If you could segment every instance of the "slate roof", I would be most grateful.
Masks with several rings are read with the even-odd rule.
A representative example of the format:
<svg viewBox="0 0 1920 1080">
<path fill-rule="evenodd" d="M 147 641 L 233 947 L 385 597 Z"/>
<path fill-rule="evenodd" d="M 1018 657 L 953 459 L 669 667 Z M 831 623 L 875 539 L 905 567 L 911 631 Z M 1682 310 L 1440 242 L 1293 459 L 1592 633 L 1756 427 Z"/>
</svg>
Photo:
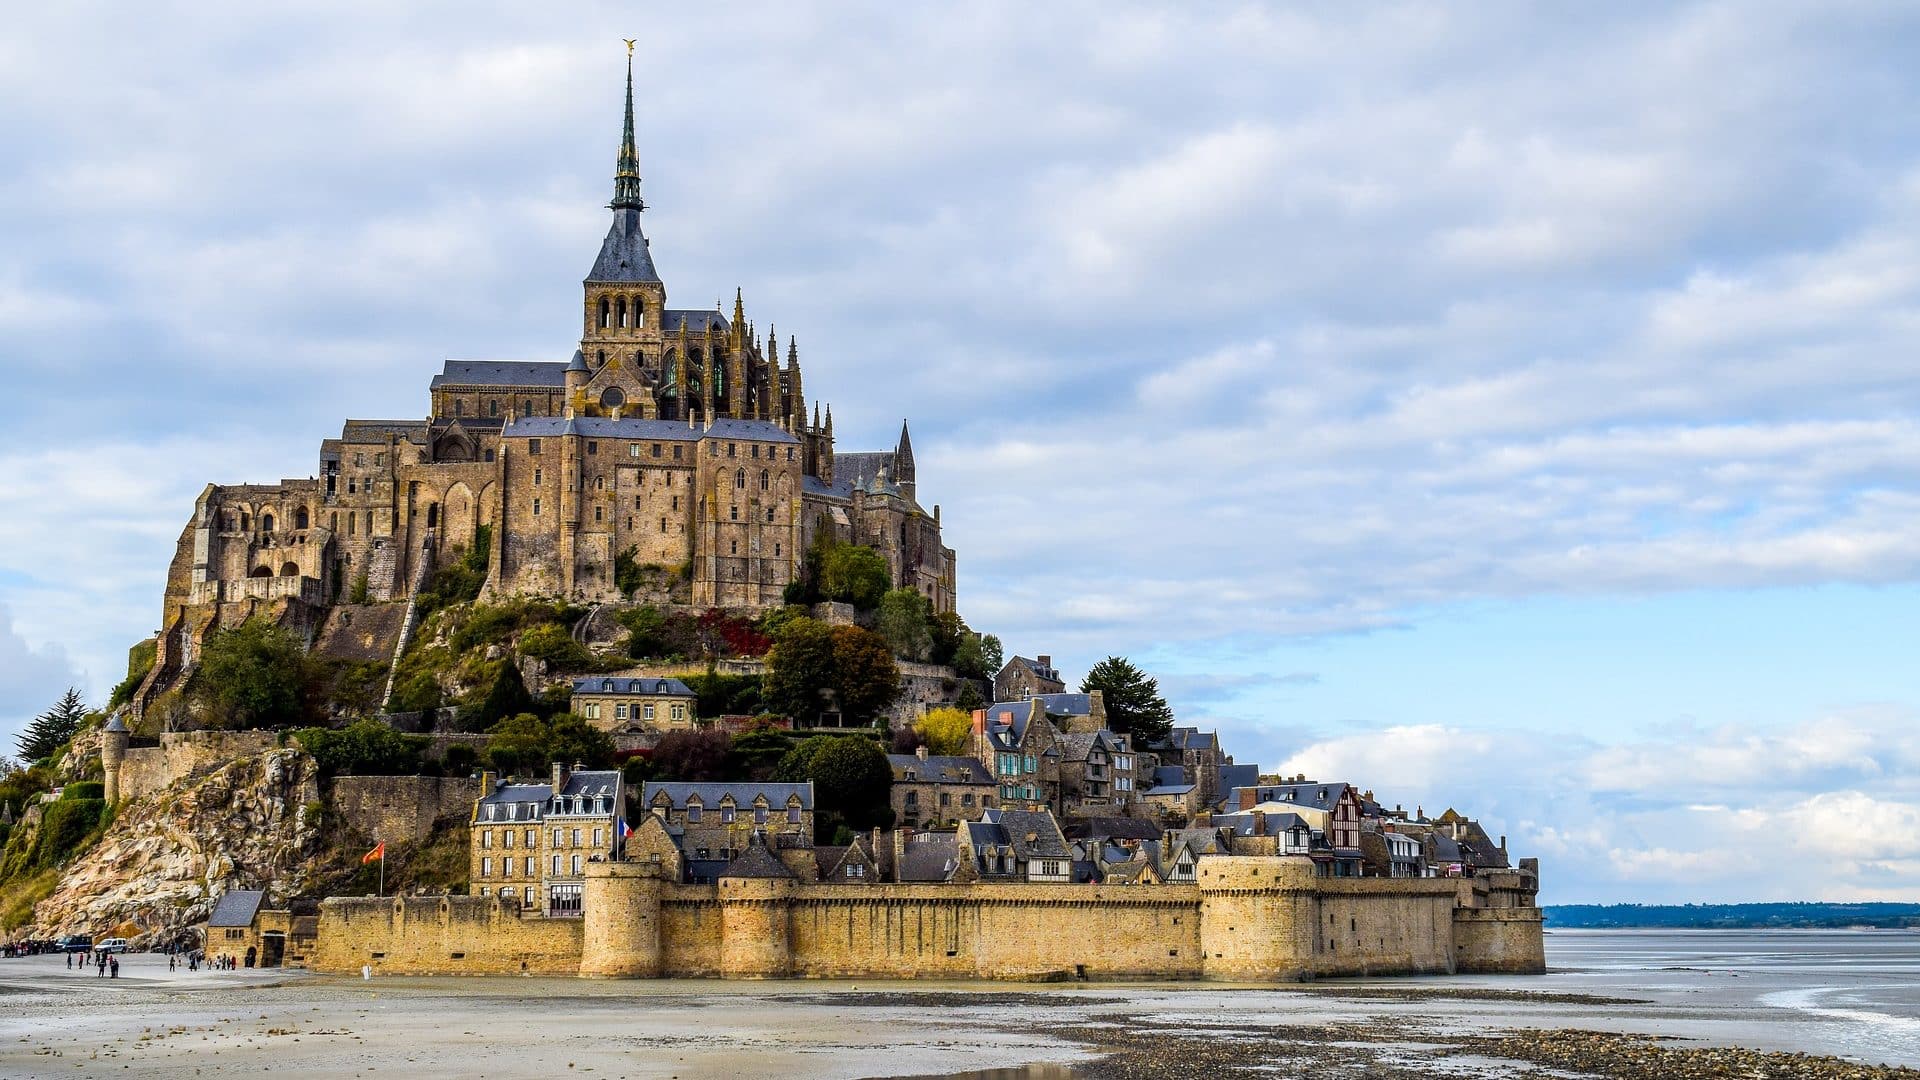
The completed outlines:
<svg viewBox="0 0 1920 1080">
<path fill-rule="evenodd" d="M 534 810 L 523 820 L 536 820 L 540 815 L 540 811 L 552 797 L 552 789 L 550 784 L 505 784 L 497 787 L 479 800 L 480 806 L 497 805 L 531 804 Z M 480 811 L 477 807 L 475 820 L 485 820 Z M 515 817 L 504 820 L 522 820 Z"/>
<path fill-rule="evenodd" d="M 1152 788 L 1183 786 L 1192 787 L 1185 766 L 1159 766 L 1154 769 L 1151 784 Z"/>
<path fill-rule="evenodd" d="M 1038 695 L 1044 711 L 1050 715 L 1085 716 L 1091 714 L 1091 695 L 1083 693 L 1062 693 L 1056 694 Z M 1015 702 L 998 702 L 988 707 L 988 719 L 1003 722 L 1015 722 L 1023 729 L 1029 708 L 1029 701 L 1023 700 Z"/>
<path fill-rule="evenodd" d="M 1043 665 L 1036 659 L 1016 655 L 1010 659 L 1002 669 L 1003 674 L 1009 668 L 1017 664 L 1025 667 L 1034 674 L 1045 679 L 1057 682 L 1061 680 L 1057 669 L 1049 665 Z"/>
<path fill-rule="evenodd" d="M 724 874 L 729 864 L 727 860 L 698 859 L 688 859 L 686 863 L 688 880 L 694 883 L 712 883 Z"/>
<path fill-rule="evenodd" d="M 1084 818 L 1070 818 L 1063 827 L 1063 833 L 1068 840 L 1091 839 L 1111 840 L 1115 839 L 1158 840 L 1164 832 L 1156 822 L 1130 817 L 1099 816 Z"/>
<path fill-rule="evenodd" d="M 1217 745 L 1217 735 L 1213 732 L 1201 732 L 1194 728 L 1175 728 L 1170 731 L 1169 740 L 1171 745 L 1182 750 L 1195 749 L 1211 749 Z"/>
<path fill-rule="evenodd" d="M 1169 858 L 1179 846 L 1187 846 L 1197 854 L 1226 854 L 1230 851 L 1217 827 L 1196 827 L 1171 831 L 1169 835 Z"/>
<path fill-rule="evenodd" d="M 905 771 L 914 770 L 916 777 L 915 782 L 959 783 L 991 785 L 995 780 L 979 760 L 970 756 L 930 755 L 924 759 L 915 754 L 888 754 L 888 761 L 897 782 L 906 782 Z"/>
<path fill-rule="evenodd" d="M 616 678 L 596 676 L 574 678 L 571 691 L 576 694 L 596 694 L 601 693 L 663 695 L 697 697 L 695 693 L 681 680 L 669 678 Z"/>
<path fill-rule="evenodd" d="M 1236 787 L 1253 786 L 1259 783 L 1259 768 L 1257 764 L 1237 764 L 1220 766 L 1219 786 L 1223 790 L 1230 790 Z"/>
<path fill-rule="evenodd" d="M 792 879 L 796 875 L 768 848 L 756 832 L 745 851 L 730 862 L 718 877 L 725 878 L 782 879 Z"/>
<path fill-rule="evenodd" d="M 628 282 L 661 283 L 651 258 L 648 242 L 640 227 L 640 211 L 632 209 L 621 209 L 614 212 L 611 226 L 586 280 L 590 282 Z"/>
<path fill-rule="evenodd" d="M 1087 761 L 1096 747 L 1110 753 L 1121 752 L 1121 743 L 1110 731 L 1072 732 L 1062 735 L 1059 743 L 1063 760 L 1079 762 Z"/>
<path fill-rule="evenodd" d="M 913 838 L 904 844 L 895 871 L 895 879 L 900 882 L 947 882 L 958 864 L 957 836 L 953 834 L 924 834 Z"/>
<path fill-rule="evenodd" d="M 864 488 L 877 479 L 881 468 L 885 467 L 893 481 L 899 480 L 894 451 L 834 453 L 833 458 L 833 469 L 836 480 Z"/>
<path fill-rule="evenodd" d="M 448 385 L 471 386 L 502 386 L 553 389 L 564 388 L 567 364 L 555 362 L 447 359 L 444 363 L 442 372 L 431 379 L 429 387 L 435 389 Z"/>
<path fill-rule="evenodd" d="M 424 438 L 427 427 L 425 421 L 407 420 L 348 419 L 344 422 L 340 441 L 351 444 L 360 443 L 385 443 L 389 434 L 412 440 Z"/>
<path fill-rule="evenodd" d="M 1052 815 L 1044 811 L 991 809 L 984 812 L 981 820 L 964 824 L 976 849 L 982 844 L 994 843 L 1009 846 L 1017 857 L 1024 860 L 1045 859 L 1069 859 L 1071 854 Z"/>
<path fill-rule="evenodd" d="M 771 422 L 730 418 L 716 419 L 711 426 L 690 427 L 686 422 L 623 417 L 617 420 L 607 417 L 520 417 L 503 429 L 502 436 L 511 438 L 552 437 L 568 434 L 615 439 L 696 442 L 706 439 L 729 439 L 798 444 L 797 438 Z"/>
<path fill-rule="evenodd" d="M 1256 834 L 1254 814 L 1250 813 L 1213 815 L 1212 821 L 1215 827 L 1229 829 L 1236 835 L 1243 836 L 1262 835 L 1273 836 L 1299 829 L 1306 829 L 1311 832 L 1311 825 L 1297 813 L 1266 813 L 1264 817 L 1265 827 L 1264 832 Z"/>
<path fill-rule="evenodd" d="M 265 893 L 258 890 L 229 890 L 221 896 L 208 920 L 209 927 L 246 927 L 251 925 L 263 902 Z"/>
<path fill-rule="evenodd" d="M 563 797 L 579 796 L 611 796 L 616 793 L 621 777 L 617 770 L 581 770 L 570 774 L 560 793 Z"/>
<path fill-rule="evenodd" d="M 727 331 L 730 327 L 730 323 L 720 312 L 712 310 L 668 309 L 662 316 L 661 325 L 663 332 L 678 333 L 683 325 L 689 334 L 704 333 L 710 327 L 717 331 Z"/>
<path fill-rule="evenodd" d="M 1350 786 L 1341 782 L 1306 782 L 1271 785 L 1262 784 L 1228 789 L 1226 797 L 1220 805 L 1230 810 L 1240 809 L 1242 792 L 1251 790 L 1255 793 L 1255 804 L 1278 803 L 1311 807 L 1323 811 L 1331 811 Z"/>
<path fill-rule="evenodd" d="M 693 796 L 698 795 L 703 808 L 717 807 L 727 795 L 731 795 L 736 806 L 751 806 L 757 796 L 764 794 L 772 807 L 785 807 L 792 795 L 799 794 L 803 810 L 813 810 L 814 793 L 812 782 L 788 783 L 720 782 L 645 782 L 642 792 L 642 806 L 651 809 L 658 794 L 666 793 L 675 808 L 684 808 Z"/>
</svg>

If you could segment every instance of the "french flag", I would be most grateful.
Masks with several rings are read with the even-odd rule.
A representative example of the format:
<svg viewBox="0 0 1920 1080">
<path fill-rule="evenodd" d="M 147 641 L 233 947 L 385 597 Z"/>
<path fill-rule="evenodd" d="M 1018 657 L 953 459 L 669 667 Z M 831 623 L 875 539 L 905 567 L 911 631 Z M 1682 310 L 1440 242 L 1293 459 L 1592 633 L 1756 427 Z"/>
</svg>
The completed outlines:
<svg viewBox="0 0 1920 1080">
<path fill-rule="evenodd" d="M 624 840 L 631 837 L 633 831 L 624 818 L 622 817 L 617 820 L 618 832 L 619 837 Z"/>
</svg>

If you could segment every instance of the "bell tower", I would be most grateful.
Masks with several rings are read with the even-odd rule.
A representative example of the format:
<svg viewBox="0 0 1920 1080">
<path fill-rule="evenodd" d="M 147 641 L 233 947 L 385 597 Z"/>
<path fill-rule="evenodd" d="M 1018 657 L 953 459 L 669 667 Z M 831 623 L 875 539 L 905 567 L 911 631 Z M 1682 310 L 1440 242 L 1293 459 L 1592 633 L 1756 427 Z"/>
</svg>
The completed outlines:
<svg viewBox="0 0 1920 1080">
<path fill-rule="evenodd" d="M 613 198 L 608 205 L 614 218 L 594 264 L 583 282 L 583 334 L 579 351 L 592 373 L 612 363 L 651 372 L 657 385 L 662 367 L 663 321 L 666 300 L 664 284 L 656 271 L 639 218 L 646 206 L 640 192 L 641 181 L 635 139 L 633 92 L 633 40 L 628 46 L 624 124 L 617 160 Z"/>
</svg>

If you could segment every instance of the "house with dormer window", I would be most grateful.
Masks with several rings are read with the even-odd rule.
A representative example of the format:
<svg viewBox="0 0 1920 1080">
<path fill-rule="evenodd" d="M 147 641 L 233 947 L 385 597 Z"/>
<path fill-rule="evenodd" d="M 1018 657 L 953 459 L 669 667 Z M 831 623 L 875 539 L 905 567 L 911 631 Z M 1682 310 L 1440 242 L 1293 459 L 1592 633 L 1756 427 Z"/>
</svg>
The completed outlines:
<svg viewBox="0 0 1920 1080">
<path fill-rule="evenodd" d="M 641 804 L 647 812 L 658 817 L 680 840 L 682 852 L 689 861 L 702 863 L 731 860 L 746 852 L 750 838 L 757 834 L 766 838 L 769 849 L 784 850 L 813 847 L 814 799 L 812 782 L 790 783 L 720 782 L 648 782 L 643 786 Z"/>
</svg>

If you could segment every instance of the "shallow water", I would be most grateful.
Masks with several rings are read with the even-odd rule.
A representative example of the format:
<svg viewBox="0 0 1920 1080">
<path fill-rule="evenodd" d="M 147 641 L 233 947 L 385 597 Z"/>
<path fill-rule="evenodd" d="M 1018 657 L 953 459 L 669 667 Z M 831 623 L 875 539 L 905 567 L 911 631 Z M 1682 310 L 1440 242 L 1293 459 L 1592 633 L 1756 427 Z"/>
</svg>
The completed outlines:
<svg viewBox="0 0 1920 1080">
<path fill-rule="evenodd" d="M 0 1076 L 84 1075 L 106 1067 L 118 1074 L 190 1077 L 253 1076 L 266 1069 L 306 1076 L 356 1076 L 400 1070 L 419 1076 L 522 1075 L 817 1078 L 934 1077 L 963 1080 L 1070 1080 L 1091 1051 L 1074 1036 L 1099 1029 L 1216 1032 L 1227 1043 L 1300 1029 L 1332 1030 L 1331 1049 L 1366 1047 L 1380 1065 L 1400 1065 L 1419 1075 L 1482 1077 L 1512 1075 L 1510 1066 L 1479 1057 L 1434 1055 L 1451 1040 L 1521 1028 L 1615 1031 L 1920 1066 L 1920 934 L 1894 931 L 1559 931 L 1547 937 L 1550 973 L 1535 977 L 1466 976 L 1238 986 L 1206 983 L 1034 985 L 994 983 L 625 981 L 496 977 L 347 979 L 272 972 L 168 973 L 163 957 L 129 956 L 118 981 L 69 974 L 56 956 L 0 962 Z"/>
</svg>

